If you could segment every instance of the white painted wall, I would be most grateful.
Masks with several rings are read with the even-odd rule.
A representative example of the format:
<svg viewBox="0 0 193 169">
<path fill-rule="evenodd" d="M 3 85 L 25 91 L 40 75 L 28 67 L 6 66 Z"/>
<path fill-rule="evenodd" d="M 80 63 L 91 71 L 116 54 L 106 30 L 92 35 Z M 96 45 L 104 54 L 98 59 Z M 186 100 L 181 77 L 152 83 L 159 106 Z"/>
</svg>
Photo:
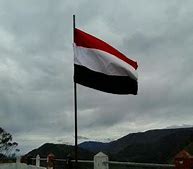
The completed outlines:
<svg viewBox="0 0 193 169">
<path fill-rule="evenodd" d="M 25 164 L 21 163 L 6 163 L 4 164 L 0 164 L 0 169 L 47 169 L 43 167 L 39 167 Z"/>
<path fill-rule="evenodd" d="M 94 156 L 94 169 L 109 169 L 108 160 L 108 156 L 105 154 L 101 152 L 100 152 Z"/>
</svg>

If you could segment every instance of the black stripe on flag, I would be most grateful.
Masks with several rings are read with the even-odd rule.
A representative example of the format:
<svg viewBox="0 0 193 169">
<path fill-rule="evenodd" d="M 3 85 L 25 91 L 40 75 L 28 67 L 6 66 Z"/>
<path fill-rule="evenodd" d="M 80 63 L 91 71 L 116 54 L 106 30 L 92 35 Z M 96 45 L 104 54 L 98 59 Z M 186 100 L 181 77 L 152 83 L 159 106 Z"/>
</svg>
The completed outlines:
<svg viewBox="0 0 193 169">
<path fill-rule="evenodd" d="M 84 86 L 92 88 L 106 92 L 116 94 L 131 94 L 136 95 L 138 90 L 138 85 L 137 81 L 133 79 L 128 76 L 120 76 L 108 75 L 94 71 L 91 70 L 83 66 L 82 66 L 75 64 L 74 65 L 74 82 L 75 82 Z"/>
</svg>

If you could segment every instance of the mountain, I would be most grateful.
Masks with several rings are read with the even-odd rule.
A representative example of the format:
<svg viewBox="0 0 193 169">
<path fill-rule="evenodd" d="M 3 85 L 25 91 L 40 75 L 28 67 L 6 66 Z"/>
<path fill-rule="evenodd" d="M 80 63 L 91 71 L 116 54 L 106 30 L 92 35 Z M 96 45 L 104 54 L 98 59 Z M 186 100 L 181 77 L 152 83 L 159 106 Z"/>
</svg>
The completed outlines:
<svg viewBox="0 0 193 169">
<path fill-rule="evenodd" d="M 88 142 L 84 142 L 78 145 L 79 147 L 87 150 L 94 153 L 97 153 L 101 151 L 105 153 L 106 153 L 110 152 L 111 146 L 111 144 L 110 143 L 106 143 L 91 141 L 86 141 Z"/>
<path fill-rule="evenodd" d="M 115 160 L 124 161 L 146 162 L 165 163 L 171 162 L 173 158 L 179 151 L 183 149 L 187 149 L 191 153 L 193 146 L 193 128 L 181 128 L 177 129 L 166 129 L 152 130 L 144 132 L 136 133 L 129 134 L 119 139 L 112 142 L 107 143 L 93 142 L 85 142 L 80 144 L 79 147 L 86 149 L 95 153 L 102 151 L 109 155 L 111 155 Z"/>
<path fill-rule="evenodd" d="M 158 130 L 152 130 L 144 132 L 134 133 L 129 134 L 117 140 L 107 143 L 96 142 L 92 141 L 84 142 L 80 144 L 79 143 L 79 147 L 86 149 L 92 152 L 96 152 L 101 151 L 108 153 L 109 152 L 113 154 L 115 154 L 117 153 L 126 147 L 130 145 L 144 143 L 150 143 L 160 139 L 161 138 L 171 134 L 171 133 L 175 131 L 172 129 L 162 129 Z"/>
<path fill-rule="evenodd" d="M 170 133 L 156 140 L 156 139 L 151 141 L 147 141 L 140 143 L 129 145 L 125 148 L 116 154 L 119 159 L 132 161 L 139 162 L 143 162 L 164 163 L 168 163 L 172 161 L 174 156 L 180 151 L 192 143 L 193 139 L 193 129 L 183 129 L 177 130 L 178 129 L 170 131 L 169 130 Z"/>
<path fill-rule="evenodd" d="M 175 155 L 180 151 L 184 149 L 188 151 L 191 154 L 193 154 L 193 128 L 178 128 L 176 129 L 163 129 L 151 130 L 144 132 L 135 133 L 129 134 L 117 140 L 107 143 L 96 142 L 92 141 L 86 142 L 79 144 L 79 152 L 78 152 L 80 159 L 93 159 L 94 155 L 101 151 L 107 154 L 110 158 L 110 160 L 125 161 L 141 162 L 156 163 L 171 163 L 173 160 Z M 74 147 L 72 146 L 61 144 L 55 144 L 47 143 L 25 155 L 35 157 L 38 153 L 42 157 L 47 157 L 48 154 L 51 153 L 55 154 L 56 158 L 65 158 L 70 153 L 74 159 Z"/>
<path fill-rule="evenodd" d="M 25 155 L 25 157 L 29 157 L 27 156 L 33 157 L 35 158 L 38 153 L 42 158 L 46 158 L 49 153 L 53 153 L 55 156 L 55 158 L 64 159 L 70 154 L 72 157 L 73 159 L 74 157 L 74 146 L 62 144 L 60 144 L 46 143 L 38 148 L 31 151 Z M 80 148 L 78 150 L 78 154 L 81 160 L 82 159 L 93 159 L 94 153 L 90 152 L 87 150 Z"/>
</svg>

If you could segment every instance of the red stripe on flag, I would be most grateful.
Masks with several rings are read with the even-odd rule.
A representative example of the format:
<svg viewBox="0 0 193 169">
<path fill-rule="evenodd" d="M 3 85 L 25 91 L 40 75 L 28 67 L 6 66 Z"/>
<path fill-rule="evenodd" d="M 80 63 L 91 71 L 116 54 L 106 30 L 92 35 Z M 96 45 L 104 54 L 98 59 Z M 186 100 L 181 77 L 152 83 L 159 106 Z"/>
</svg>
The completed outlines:
<svg viewBox="0 0 193 169">
<path fill-rule="evenodd" d="M 80 30 L 76 28 L 75 31 L 75 36 L 74 41 L 78 47 L 79 46 L 88 48 L 92 48 L 101 50 L 111 54 L 115 56 L 129 64 L 135 69 L 138 67 L 137 62 L 134 61 L 128 58 L 123 54 L 105 42 L 91 35 Z"/>
</svg>

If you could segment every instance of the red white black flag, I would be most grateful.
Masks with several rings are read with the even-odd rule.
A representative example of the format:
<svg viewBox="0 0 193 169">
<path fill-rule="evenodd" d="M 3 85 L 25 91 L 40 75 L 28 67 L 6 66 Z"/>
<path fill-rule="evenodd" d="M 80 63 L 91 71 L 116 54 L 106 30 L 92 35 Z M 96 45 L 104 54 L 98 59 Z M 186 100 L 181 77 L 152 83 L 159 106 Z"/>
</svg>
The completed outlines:
<svg viewBox="0 0 193 169">
<path fill-rule="evenodd" d="M 132 94 L 136 95 L 138 90 L 137 75 L 136 71 L 138 66 L 136 61 L 134 61 L 128 58 L 123 54 L 105 42 L 93 36 L 78 29 L 75 29 L 74 36 L 74 82 L 92 88 L 106 92 L 110 93 L 119 94 Z"/>
</svg>

